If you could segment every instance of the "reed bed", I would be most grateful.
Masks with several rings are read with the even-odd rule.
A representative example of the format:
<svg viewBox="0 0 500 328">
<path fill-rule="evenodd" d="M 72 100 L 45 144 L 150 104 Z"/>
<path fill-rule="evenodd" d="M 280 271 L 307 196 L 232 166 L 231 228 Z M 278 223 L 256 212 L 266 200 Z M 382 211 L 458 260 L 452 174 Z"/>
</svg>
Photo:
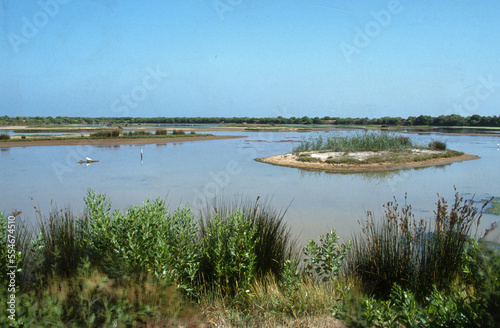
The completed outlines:
<svg viewBox="0 0 500 328">
<path fill-rule="evenodd" d="M 346 152 L 365 151 L 398 151 L 407 150 L 415 147 L 409 137 L 395 135 L 388 133 L 366 132 L 364 133 L 357 133 L 354 135 L 345 137 L 337 136 L 331 136 L 325 137 L 321 136 L 317 136 L 304 140 L 292 150 L 295 152 L 316 150 L 321 151 Z"/>
<path fill-rule="evenodd" d="M 90 132 L 90 137 L 97 138 L 108 138 L 119 137 L 121 132 L 121 129 L 114 129 L 110 130 L 99 131 L 91 133 Z"/>
<path fill-rule="evenodd" d="M 362 234 L 353 237 L 352 248 L 347 258 L 347 274 L 359 279 L 360 285 L 364 293 L 381 298 L 385 297 L 390 293 L 392 285 L 397 284 L 409 290 L 421 299 L 429 294 L 434 286 L 443 290 L 459 277 L 462 269 L 464 250 L 470 240 L 470 234 L 473 228 L 479 225 L 482 212 L 475 207 L 473 200 L 465 200 L 456 192 L 454 202 L 450 206 L 444 198 L 439 198 L 433 219 L 428 221 L 422 219 L 417 220 L 412 212 L 412 206 L 406 204 L 400 207 L 396 200 L 385 205 L 385 219 L 381 222 L 376 222 L 371 212 L 367 212 L 367 219 L 362 224 Z"/>
<path fill-rule="evenodd" d="M 165 129 L 156 129 L 155 134 L 158 135 L 167 135 L 167 130 Z"/>
<path fill-rule="evenodd" d="M 139 130 L 137 131 L 131 131 L 124 133 L 123 134 L 124 137 L 130 137 L 147 136 L 152 135 L 152 133 L 148 131 L 145 131 Z"/>
</svg>

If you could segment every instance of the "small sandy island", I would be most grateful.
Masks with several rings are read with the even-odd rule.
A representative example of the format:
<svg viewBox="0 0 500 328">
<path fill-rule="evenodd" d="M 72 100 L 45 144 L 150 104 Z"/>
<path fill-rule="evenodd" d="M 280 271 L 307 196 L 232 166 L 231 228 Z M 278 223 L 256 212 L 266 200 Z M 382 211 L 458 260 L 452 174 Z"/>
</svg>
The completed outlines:
<svg viewBox="0 0 500 328">
<path fill-rule="evenodd" d="M 85 138 L 43 140 L 7 141 L 0 142 L 0 148 L 7 147 L 19 147 L 42 146 L 53 146 L 76 145 L 131 145 L 154 144 L 170 143 L 174 142 L 176 143 L 180 142 L 193 141 L 216 140 L 238 138 L 243 138 L 243 136 L 217 136 L 211 135 L 209 136 L 192 136 L 169 138 L 170 137 L 147 138 L 105 138 L 101 139 Z"/>
<path fill-rule="evenodd" d="M 423 149 L 413 149 L 403 152 L 387 152 L 383 151 L 375 152 L 368 151 L 358 152 L 330 152 L 308 151 L 293 153 L 256 159 L 258 161 L 275 165 L 291 167 L 313 171 L 323 171 L 331 173 L 354 173 L 384 171 L 388 171 L 444 165 L 456 162 L 477 159 L 480 157 L 474 155 L 470 155 L 448 150 L 442 151 Z"/>
</svg>

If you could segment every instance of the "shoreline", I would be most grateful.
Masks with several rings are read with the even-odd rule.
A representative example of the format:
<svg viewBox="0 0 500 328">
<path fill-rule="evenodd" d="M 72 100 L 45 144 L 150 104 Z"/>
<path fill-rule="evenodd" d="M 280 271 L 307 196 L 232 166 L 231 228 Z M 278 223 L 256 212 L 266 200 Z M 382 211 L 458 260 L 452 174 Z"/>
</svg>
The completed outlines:
<svg viewBox="0 0 500 328">
<path fill-rule="evenodd" d="M 180 137 L 170 138 L 166 137 L 152 138 L 116 138 L 96 139 L 84 138 L 66 139 L 40 140 L 18 141 L 8 141 L 0 142 L 0 148 L 24 147 L 47 146 L 63 146 L 86 145 L 131 145 L 154 144 L 193 141 L 218 140 L 240 138 L 244 138 L 244 136 L 211 136 L 191 137 L 185 136 L 187 137 Z"/>
<path fill-rule="evenodd" d="M 426 160 L 397 163 L 392 162 L 363 164 L 331 164 L 323 162 L 304 162 L 293 159 L 290 159 L 289 154 L 259 158 L 255 160 L 259 162 L 280 166 L 296 168 L 308 171 L 322 171 L 328 173 L 356 173 L 377 172 L 403 170 L 446 165 L 457 162 L 479 159 L 479 156 L 465 154 L 447 158 L 435 158 Z"/>
<path fill-rule="evenodd" d="M 447 136 L 445 135 L 454 136 L 458 135 L 477 136 L 485 136 L 500 137 L 500 133 L 484 132 L 485 133 L 463 132 L 449 132 L 435 131 L 444 127 L 424 126 L 396 126 L 383 129 L 384 128 L 369 126 L 339 126 L 317 127 L 313 126 L 309 127 L 301 125 L 299 126 L 272 126 L 256 124 L 250 124 L 243 126 L 229 126 L 207 127 L 175 127 L 165 128 L 169 131 L 176 130 L 183 130 L 187 132 L 193 131 L 197 132 L 216 131 L 231 131 L 254 132 L 299 132 L 322 131 L 337 131 L 360 130 L 378 130 L 388 132 L 397 132 L 405 129 L 407 134 L 435 132 L 440 135 Z M 147 127 L 145 128 L 135 125 L 121 127 L 125 130 L 130 131 L 136 131 L 140 130 L 153 131 L 158 128 Z M 31 126 L 21 125 L 15 126 L 0 126 L 0 130 L 22 130 L 32 128 Z M 95 129 L 95 127 L 82 126 L 78 126 L 78 129 L 83 131 Z M 66 125 L 60 128 L 77 128 L 75 125 Z M 480 128 L 460 127 L 466 129 L 472 129 L 480 131 Z M 58 127 L 50 127 L 49 129 Z"/>
</svg>

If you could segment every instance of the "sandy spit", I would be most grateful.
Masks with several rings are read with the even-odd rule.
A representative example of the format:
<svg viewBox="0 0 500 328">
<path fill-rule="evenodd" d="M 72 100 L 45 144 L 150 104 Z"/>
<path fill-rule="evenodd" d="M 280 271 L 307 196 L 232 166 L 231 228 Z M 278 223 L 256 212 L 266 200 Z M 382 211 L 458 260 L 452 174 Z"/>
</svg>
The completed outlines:
<svg viewBox="0 0 500 328">
<path fill-rule="evenodd" d="M 244 136 L 208 136 L 204 137 L 187 137 L 165 138 L 136 138 L 138 139 L 120 138 L 92 139 L 88 138 L 69 139 L 57 140 L 58 139 L 50 140 L 15 141 L 10 141 L 0 142 L 0 148 L 7 147 L 20 147 L 43 146 L 56 146 L 79 145 L 132 145 L 153 144 L 157 144 L 178 142 L 195 141 L 214 140 L 238 138 L 244 138 Z"/>
</svg>

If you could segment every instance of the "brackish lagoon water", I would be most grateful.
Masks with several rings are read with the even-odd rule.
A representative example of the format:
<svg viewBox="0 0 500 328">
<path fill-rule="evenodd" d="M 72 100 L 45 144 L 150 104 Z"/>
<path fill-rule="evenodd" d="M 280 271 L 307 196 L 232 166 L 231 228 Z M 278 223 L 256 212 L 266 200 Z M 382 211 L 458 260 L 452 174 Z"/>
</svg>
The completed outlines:
<svg viewBox="0 0 500 328">
<path fill-rule="evenodd" d="M 489 136 L 455 136 L 430 133 L 409 135 L 414 141 L 426 144 L 432 140 L 446 141 L 449 148 L 480 156 L 478 160 L 455 163 L 444 166 L 391 172 L 359 174 L 328 174 L 321 172 L 310 172 L 256 162 L 255 158 L 287 153 L 300 139 L 316 134 L 328 134 L 332 132 L 212 132 L 218 135 L 242 135 L 246 138 L 236 139 L 125 146 L 54 146 L 15 148 L 0 148 L 0 176 L 2 184 L 0 191 L 0 210 L 9 213 L 14 209 L 22 210 L 21 221 L 36 222 L 35 206 L 46 214 L 53 205 L 59 208 L 69 207 L 76 212 L 83 212 L 83 198 L 90 187 L 96 192 L 105 193 L 111 198 L 114 208 L 123 209 L 131 205 L 141 204 L 146 198 L 160 197 L 166 199 L 172 209 L 187 202 L 197 208 L 216 195 L 223 194 L 231 199 L 245 197 L 254 199 L 258 196 L 270 199 L 273 206 L 279 209 L 288 208 L 285 218 L 295 234 L 304 240 L 326 233 L 330 228 L 335 228 L 340 236 L 349 238 L 352 233 L 360 230 L 358 220 L 364 219 L 366 210 L 374 211 L 377 217 L 382 217 L 384 204 L 395 196 L 402 202 L 406 193 L 416 215 L 425 218 L 430 218 L 439 194 L 452 202 L 454 193 L 453 185 L 464 195 L 479 200 L 493 196 L 500 196 L 500 152 L 497 148 L 500 138 Z M 486 214 L 482 221 L 482 231 L 500 217 Z M 100 161 L 89 165 L 75 163 L 87 156 Z M 143 164 L 140 157 L 141 147 L 144 154 Z"/>
</svg>

